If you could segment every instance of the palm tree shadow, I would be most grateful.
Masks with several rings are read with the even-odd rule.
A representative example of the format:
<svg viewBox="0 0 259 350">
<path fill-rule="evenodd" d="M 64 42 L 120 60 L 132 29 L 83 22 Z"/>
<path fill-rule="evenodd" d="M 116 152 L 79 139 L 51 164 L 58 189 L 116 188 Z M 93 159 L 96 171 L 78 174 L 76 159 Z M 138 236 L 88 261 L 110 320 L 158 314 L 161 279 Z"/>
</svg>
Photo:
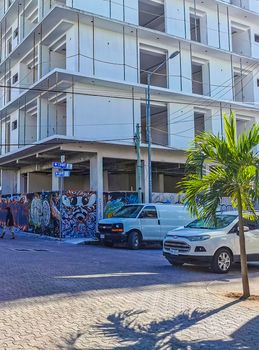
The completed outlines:
<svg viewBox="0 0 259 350">
<path fill-rule="evenodd" d="M 119 350 L 138 350 L 142 349 L 163 350 L 183 350 L 218 349 L 253 350 L 258 349 L 259 337 L 257 330 L 259 329 L 259 316 L 251 320 L 232 334 L 228 340 L 221 339 L 215 340 L 183 341 L 177 338 L 179 332 L 185 330 L 206 319 L 226 309 L 240 301 L 234 301 L 215 310 L 206 311 L 196 310 L 192 312 L 185 312 L 173 318 L 160 321 L 154 321 L 144 326 L 140 324 L 138 320 L 141 316 L 145 317 L 146 311 L 140 310 L 129 310 L 109 315 L 105 323 L 94 326 L 94 333 L 96 338 L 102 339 L 103 349 L 106 348 L 105 343 L 118 345 L 112 345 L 112 349 Z M 63 350 L 77 350 L 76 343 L 82 337 L 87 337 L 87 332 L 78 335 L 68 341 L 66 347 L 59 347 Z M 98 350 L 90 346 L 84 350 Z"/>
</svg>

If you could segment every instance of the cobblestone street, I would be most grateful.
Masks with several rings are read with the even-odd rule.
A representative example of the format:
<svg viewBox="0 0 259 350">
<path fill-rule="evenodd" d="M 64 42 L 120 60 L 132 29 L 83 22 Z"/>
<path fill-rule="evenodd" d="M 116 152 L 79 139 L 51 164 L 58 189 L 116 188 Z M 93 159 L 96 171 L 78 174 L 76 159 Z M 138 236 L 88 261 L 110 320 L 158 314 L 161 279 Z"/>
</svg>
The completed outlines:
<svg viewBox="0 0 259 350">
<path fill-rule="evenodd" d="M 76 350 L 87 349 L 163 349 L 207 349 L 259 349 L 259 321 L 258 310 L 246 306 L 238 301 L 217 296 L 210 291 L 209 286 L 212 281 L 218 280 L 227 282 L 239 275 L 237 266 L 230 274 L 223 276 L 213 274 L 205 268 L 187 266 L 180 268 L 174 268 L 167 263 L 159 249 L 146 249 L 139 251 L 130 251 L 126 249 L 112 249 L 94 246 L 74 246 L 59 242 L 28 238 L 22 236 L 11 242 L 8 237 L 0 242 L 0 273 L 1 277 L 0 292 L 0 349 Z M 259 275 L 259 266 L 250 267 L 251 277 Z"/>
</svg>

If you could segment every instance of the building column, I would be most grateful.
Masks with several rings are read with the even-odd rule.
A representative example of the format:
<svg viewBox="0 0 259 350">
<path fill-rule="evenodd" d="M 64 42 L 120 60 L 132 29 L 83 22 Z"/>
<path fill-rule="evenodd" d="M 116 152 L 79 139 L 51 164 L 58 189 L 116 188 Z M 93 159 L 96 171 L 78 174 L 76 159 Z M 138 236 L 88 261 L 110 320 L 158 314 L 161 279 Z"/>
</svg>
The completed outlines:
<svg viewBox="0 0 259 350">
<path fill-rule="evenodd" d="M 52 171 L 52 190 L 53 192 L 58 191 L 59 191 L 59 178 L 55 176 L 55 172 L 58 170 L 53 168 Z"/>
<path fill-rule="evenodd" d="M 23 173 L 22 175 L 20 170 L 18 170 L 17 173 L 17 192 L 18 194 L 23 193 L 27 192 L 26 191 L 25 180 Z"/>
<path fill-rule="evenodd" d="M 103 194 L 104 190 L 103 171 L 103 156 L 98 153 L 90 159 L 90 189 L 91 191 L 95 191 L 97 195 L 97 222 L 101 219 L 103 218 Z"/>
<path fill-rule="evenodd" d="M 158 181 L 159 193 L 164 193 L 164 174 L 159 174 L 158 177 Z"/>
<path fill-rule="evenodd" d="M 16 194 L 17 192 L 17 171 L 13 170 L 1 170 L 1 186 L 2 194 L 5 195 L 9 195 Z"/>
<path fill-rule="evenodd" d="M 104 188 L 104 192 L 108 192 L 109 190 L 109 173 L 106 169 L 103 173 L 103 177 L 104 185 L 103 183 Z"/>
</svg>

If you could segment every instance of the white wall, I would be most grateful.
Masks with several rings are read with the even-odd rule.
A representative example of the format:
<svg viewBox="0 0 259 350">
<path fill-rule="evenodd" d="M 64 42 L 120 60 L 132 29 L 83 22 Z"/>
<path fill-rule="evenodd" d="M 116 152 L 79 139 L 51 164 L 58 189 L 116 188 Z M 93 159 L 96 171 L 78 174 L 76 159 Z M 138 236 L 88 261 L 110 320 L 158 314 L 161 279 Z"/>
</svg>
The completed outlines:
<svg viewBox="0 0 259 350">
<path fill-rule="evenodd" d="M 185 32 L 184 11 L 184 4 L 182 0 L 165 0 L 165 12 L 166 32 L 170 34 L 185 38 Z M 186 24 L 186 31 L 188 30 Z"/>
<path fill-rule="evenodd" d="M 118 0 L 110 2 L 106 0 L 97 0 L 91 1 L 87 0 L 67 0 L 67 5 L 82 10 L 94 13 L 101 16 L 110 17 L 114 19 L 120 20 L 124 20 L 127 22 L 137 24 L 138 22 L 138 0 L 125 0 L 125 5 L 123 8 L 123 0 Z"/>
<path fill-rule="evenodd" d="M 190 106 L 183 104 L 176 104 L 172 103 L 168 105 L 169 115 L 168 121 L 169 125 L 169 146 L 179 149 L 185 149 L 189 147 L 190 143 L 194 136 L 194 114 L 192 106 Z"/>
<path fill-rule="evenodd" d="M 90 76 L 94 75 L 98 77 L 109 79 L 124 80 L 131 82 L 137 82 L 138 73 L 137 70 L 137 56 L 138 58 L 136 39 L 136 34 L 126 29 L 124 39 L 122 30 L 118 32 L 106 30 L 96 27 L 93 33 L 93 27 L 91 26 L 80 24 L 80 36 L 79 40 L 80 44 L 80 57 L 78 60 L 78 29 L 76 23 L 67 33 L 67 56 L 66 65 L 68 70 L 82 73 Z"/>
<path fill-rule="evenodd" d="M 74 131 L 76 137 L 89 140 L 105 140 L 121 138 L 125 139 L 133 138 L 133 107 L 131 99 L 122 99 L 103 97 L 76 95 L 74 97 L 74 118 L 70 117 L 73 112 L 72 102 L 69 98 L 68 103 L 68 107 L 67 111 L 68 115 L 68 122 L 74 119 Z M 80 89 L 80 86 L 76 87 Z"/>
</svg>

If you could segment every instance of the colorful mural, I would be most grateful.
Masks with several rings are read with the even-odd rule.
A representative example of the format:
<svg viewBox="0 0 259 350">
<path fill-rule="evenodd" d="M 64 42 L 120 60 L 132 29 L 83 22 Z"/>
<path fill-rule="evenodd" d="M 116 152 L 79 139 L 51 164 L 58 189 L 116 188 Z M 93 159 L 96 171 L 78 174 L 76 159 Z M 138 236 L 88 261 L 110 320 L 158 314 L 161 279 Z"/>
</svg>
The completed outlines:
<svg viewBox="0 0 259 350">
<path fill-rule="evenodd" d="M 170 193 L 153 193 L 153 195 L 152 199 L 153 203 L 173 204 L 183 204 L 184 194 Z M 221 202 L 220 209 L 222 211 L 229 211 L 233 210 L 233 208 L 231 204 L 231 200 L 228 198 L 224 197 Z"/>
<path fill-rule="evenodd" d="M 9 206 L 13 212 L 15 226 L 22 231 L 55 237 L 59 237 L 60 219 L 60 196 L 58 192 L 44 192 L 42 193 L 32 193 L 24 195 L 2 196 L 0 199 L 0 224 L 2 227 L 5 223 L 6 212 L 5 208 Z M 79 237 L 94 238 L 96 229 L 96 194 L 93 192 L 89 192 L 77 191 L 79 192 L 66 191 L 62 198 L 62 235 L 64 238 Z"/>
<path fill-rule="evenodd" d="M 172 204 L 182 204 L 183 202 L 184 195 L 182 195 L 175 193 L 153 193 L 152 196 L 152 202 L 155 203 Z"/>
<path fill-rule="evenodd" d="M 68 191 L 63 195 L 62 202 L 62 229 L 63 237 L 69 238 L 76 237 L 80 237 L 95 238 L 96 232 L 96 200 L 97 198 L 96 193 L 92 192 L 76 191 Z"/>
<path fill-rule="evenodd" d="M 108 192 L 104 193 L 104 218 L 108 218 L 112 217 L 112 215 L 124 205 L 129 204 L 133 204 L 138 203 L 138 193 L 136 192 Z"/>
</svg>

